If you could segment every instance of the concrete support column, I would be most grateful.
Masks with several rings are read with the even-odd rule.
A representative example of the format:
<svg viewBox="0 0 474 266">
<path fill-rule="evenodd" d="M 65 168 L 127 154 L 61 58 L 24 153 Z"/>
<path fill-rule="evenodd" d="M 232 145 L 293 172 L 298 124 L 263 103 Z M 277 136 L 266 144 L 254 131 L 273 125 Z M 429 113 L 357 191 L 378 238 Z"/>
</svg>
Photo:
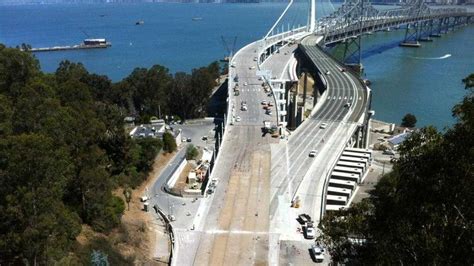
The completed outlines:
<svg viewBox="0 0 474 266">
<path fill-rule="evenodd" d="M 359 127 L 358 127 L 355 134 L 356 136 L 356 138 L 355 147 L 359 148 L 360 146 L 360 132 L 361 128 Z"/>
<path fill-rule="evenodd" d="M 366 133 L 364 146 L 366 146 L 363 148 L 367 148 L 369 147 L 370 139 L 371 123 L 371 119 L 370 116 L 367 122 L 366 129 Z"/>
<path fill-rule="evenodd" d="M 284 123 L 288 122 L 287 121 L 287 111 L 286 104 L 278 104 L 280 107 L 280 121 Z M 285 84 L 282 84 L 283 90 L 284 88 L 285 93 L 280 93 L 281 97 L 281 100 L 285 100 L 285 102 L 287 101 L 286 98 L 286 91 Z"/>
<path fill-rule="evenodd" d="M 307 106 L 304 104 L 306 104 L 307 90 L 307 74 L 305 70 L 304 75 L 304 82 L 303 86 L 304 90 L 303 97 L 303 106 Z"/>
</svg>

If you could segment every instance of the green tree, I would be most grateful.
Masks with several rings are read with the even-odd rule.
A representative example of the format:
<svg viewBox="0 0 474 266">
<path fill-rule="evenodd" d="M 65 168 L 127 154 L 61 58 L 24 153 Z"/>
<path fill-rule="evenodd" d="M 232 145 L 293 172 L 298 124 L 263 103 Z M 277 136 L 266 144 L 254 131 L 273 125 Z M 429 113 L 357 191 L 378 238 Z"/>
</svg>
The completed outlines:
<svg viewBox="0 0 474 266">
<path fill-rule="evenodd" d="M 219 79 L 220 75 L 220 66 L 218 61 L 215 61 L 208 65 L 207 69 L 214 80 L 216 81 Z M 217 82 L 213 85 L 216 86 L 217 84 Z"/>
<path fill-rule="evenodd" d="M 415 127 L 417 120 L 414 114 L 408 113 L 402 119 L 402 121 L 401 126 L 406 127 Z"/>
<path fill-rule="evenodd" d="M 400 157 L 392 172 L 383 177 L 367 199 L 368 208 L 361 213 L 359 204 L 346 211 L 338 212 L 325 216 L 320 226 L 324 234 L 321 240 L 328 245 L 330 252 L 339 262 L 373 264 L 377 265 L 402 264 L 453 265 L 474 264 L 474 256 L 472 252 L 472 237 L 474 233 L 473 184 L 474 172 L 472 167 L 474 159 L 474 114 L 474 94 L 472 89 L 461 103 L 454 107 L 453 114 L 459 121 L 442 135 L 430 126 L 414 133 L 399 147 Z M 356 245 L 353 241 L 343 241 L 351 235 L 365 240 Z M 357 212 L 358 216 L 351 216 L 351 212 Z"/>
<path fill-rule="evenodd" d="M 6 48 L 4 45 L 0 44 L 0 93 L 4 93 L 8 96 L 13 97 L 15 96 L 15 89 L 20 88 L 39 75 L 39 62 L 28 53 L 19 51 L 18 49 Z"/>
<path fill-rule="evenodd" d="M 169 132 L 165 132 L 163 135 L 163 150 L 169 153 L 174 152 L 177 148 L 176 142 L 174 136 L 170 133 Z"/>
<path fill-rule="evenodd" d="M 4 136 L 8 135 L 12 133 L 12 122 L 13 110 L 13 106 L 10 100 L 4 95 L 0 94 L 0 136 Z"/>
<path fill-rule="evenodd" d="M 474 73 L 471 74 L 462 80 L 462 81 L 465 85 L 465 89 L 473 88 L 474 86 Z"/>
<path fill-rule="evenodd" d="M 75 80 L 76 81 L 80 81 L 89 74 L 87 70 L 85 68 L 82 63 L 74 63 L 67 60 L 60 62 L 60 64 L 58 68 L 55 73 L 56 81 L 57 79 L 58 83 L 63 83 L 69 81 Z"/>
<path fill-rule="evenodd" d="M 146 172 L 151 171 L 154 160 L 163 146 L 163 142 L 158 139 L 148 138 L 140 139 L 136 140 L 136 142 L 140 147 L 140 152 L 138 160 L 134 165 L 136 165 L 138 171 Z"/>
<path fill-rule="evenodd" d="M 186 152 L 186 158 L 187 160 L 191 160 L 195 159 L 198 155 L 199 152 L 198 152 L 197 148 L 193 145 L 192 144 L 188 146 Z"/>
<path fill-rule="evenodd" d="M 172 83 L 172 77 L 169 73 L 168 69 L 159 65 L 155 65 L 148 70 L 144 68 L 137 68 L 125 79 L 122 82 L 127 94 L 133 99 L 133 109 L 138 111 L 139 115 L 157 115 L 161 112 L 164 113 L 168 110 L 167 105 L 167 96 Z"/>
<path fill-rule="evenodd" d="M 9 137 L 0 141 L 0 214 L 0 264 L 40 264 L 47 265 L 64 256 L 80 231 L 79 217 L 65 206 L 62 201 L 64 194 L 65 188 L 71 177 L 71 161 L 65 149 L 56 147 L 52 139 L 41 135 L 29 134 Z"/>
</svg>

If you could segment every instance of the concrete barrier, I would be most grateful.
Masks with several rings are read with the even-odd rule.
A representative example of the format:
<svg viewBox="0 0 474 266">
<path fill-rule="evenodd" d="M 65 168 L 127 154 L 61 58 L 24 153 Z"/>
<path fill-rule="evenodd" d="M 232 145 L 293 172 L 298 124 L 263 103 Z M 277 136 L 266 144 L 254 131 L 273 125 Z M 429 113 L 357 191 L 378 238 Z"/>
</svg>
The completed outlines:
<svg viewBox="0 0 474 266">
<path fill-rule="evenodd" d="M 168 192 L 172 190 L 172 189 L 175 185 L 178 179 L 185 167 L 187 163 L 187 161 L 184 157 L 181 162 L 175 169 L 172 175 L 168 180 L 166 183 L 165 188 Z"/>
<path fill-rule="evenodd" d="M 175 250 L 175 240 L 173 228 L 168 217 L 158 206 L 159 205 L 154 205 L 153 209 L 161 216 L 166 225 L 166 227 L 169 233 L 170 241 L 171 245 L 171 249 L 169 257 L 169 263 L 167 264 L 171 265 L 174 253 L 175 253 L 174 248 Z"/>
</svg>

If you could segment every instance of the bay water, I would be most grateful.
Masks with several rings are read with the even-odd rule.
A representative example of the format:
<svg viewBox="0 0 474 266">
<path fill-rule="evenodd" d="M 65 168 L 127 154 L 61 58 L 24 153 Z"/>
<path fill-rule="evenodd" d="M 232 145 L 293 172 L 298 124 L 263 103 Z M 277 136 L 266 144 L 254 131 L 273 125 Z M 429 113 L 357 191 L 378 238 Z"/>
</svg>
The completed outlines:
<svg viewBox="0 0 474 266">
<path fill-rule="evenodd" d="M 33 47 L 43 47 L 80 44 L 84 38 L 105 38 L 112 43 L 112 47 L 105 49 L 83 50 L 37 53 L 42 69 L 47 72 L 54 72 L 61 60 L 82 62 L 90 72 L 106 75 L 116 82 L 127 76 L 136 67 L 149 67 L 157 63 L 168 67 L 172 73 L 180 71 L 188 72 L 192 69 L 222 58 L 228 54 L 226 47 L 232 49 L 235 36 L 237 49 L 264 36 L 283 10 L 287 3 L 231 4 L 185 4 L 147 3 L 123 4 L 68 4 L 0 6 L 0 42 L 8 46 L 15 46 L 25 42 Z M 399 123 L 405 113 L 413 113 L 418 119 L 418 126 L 433 125 L 441 129 L 452 124 L 451 109 L 465 94 L 461 79 L 474 71 L 474 25 L 469 25 L 415 49 L 397 47 L 403 37 L 404 31 L 380 32 L 363 38 L 363 62 L 366 78 L 372 81 L 371 88 L 373 92 L 372 108 L 376 111 L 375 119 Z M 296 3 L 277 30 L 306 23 L 307 3 Z M 329 13 L 333 7 L 326 2 L 319 5 L 318 16 Z M 139 20 L 144 20 L 144 25 L 134 25 Z"/>
</svg>

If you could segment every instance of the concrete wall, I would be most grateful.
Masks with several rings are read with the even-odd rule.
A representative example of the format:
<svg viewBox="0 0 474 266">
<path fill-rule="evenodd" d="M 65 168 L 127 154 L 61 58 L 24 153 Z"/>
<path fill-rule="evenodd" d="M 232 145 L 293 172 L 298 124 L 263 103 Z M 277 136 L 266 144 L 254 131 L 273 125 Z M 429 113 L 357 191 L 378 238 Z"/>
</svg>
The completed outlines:
<svg viewBox="0 0 474 266">
<path fill-rule="evenodd" d="M 187 161 L 184 157 L 183 159 L 172 175 L 168 180 L 165 187 L 167 191 L 169 191 L 173 188 L 182 172 L 184 169 L 187 163 Z"/>
</svg>

